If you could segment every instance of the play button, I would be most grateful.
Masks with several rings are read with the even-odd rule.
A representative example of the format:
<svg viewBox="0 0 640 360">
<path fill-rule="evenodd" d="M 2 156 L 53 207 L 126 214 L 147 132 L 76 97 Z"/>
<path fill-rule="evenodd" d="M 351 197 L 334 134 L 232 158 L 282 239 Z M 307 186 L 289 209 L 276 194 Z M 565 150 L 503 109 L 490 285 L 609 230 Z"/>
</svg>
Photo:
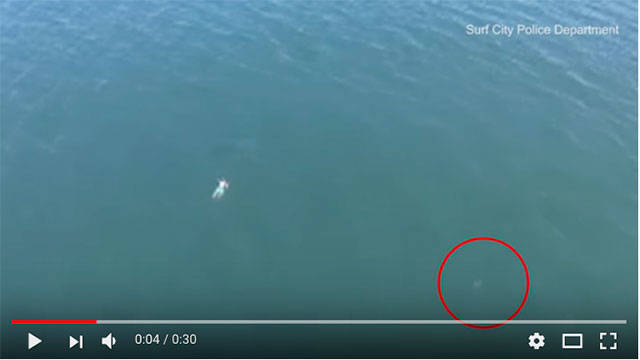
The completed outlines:
<svg viewBox="0 0 640 360">
<path fill-rule="evenodd" d="M 28 349 L 31 349 L 36 346 L 42 342 L 42 340 L 30 333 L 28 333 Z"/>
</svg>

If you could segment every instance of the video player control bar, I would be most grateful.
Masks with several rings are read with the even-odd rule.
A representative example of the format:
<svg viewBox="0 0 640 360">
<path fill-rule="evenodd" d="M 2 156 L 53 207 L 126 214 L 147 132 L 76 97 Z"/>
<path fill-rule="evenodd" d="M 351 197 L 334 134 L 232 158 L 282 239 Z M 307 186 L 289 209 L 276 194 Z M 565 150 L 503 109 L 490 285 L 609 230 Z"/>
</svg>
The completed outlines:
<svg viewBox="0 0 640 360">
<path fill-rule="evenodd" d="M 23 324 L 64 324 L 129 325 L 133 324 L 146 325 L 161 325 L 165 324 L 170 325 L 455 325 L 460 324 L 460 321 L 451 319 L 449 320 L 12 320 L 12 324 L 16 325 Z M 627 325 L 627 320 L 510 320 L 504 325 L 595 325 L 600 324 L 623 325 Z M 505 320 L 463 320 L 464 322 L 476 324 L 494 324 L 503 323 Z"/>
</svg>

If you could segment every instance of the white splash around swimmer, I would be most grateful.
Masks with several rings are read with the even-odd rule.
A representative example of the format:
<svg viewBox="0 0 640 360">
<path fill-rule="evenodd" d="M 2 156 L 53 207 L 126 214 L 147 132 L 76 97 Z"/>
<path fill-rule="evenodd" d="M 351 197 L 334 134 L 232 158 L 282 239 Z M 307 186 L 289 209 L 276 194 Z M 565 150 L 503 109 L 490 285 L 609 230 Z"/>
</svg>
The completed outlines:
<svg viewBox="0 0 640 360">
<path fill-rule="evenodd" d="M 211 196 L 213 200 L 217 200 L 221 199 L 224 195 L 227 188 L 228 189 L 229 188 L 229 184 L 223 177 L 222 179 L 218 179 L 218 185 L 216 189 L 214 191 Z"/>
</svg>

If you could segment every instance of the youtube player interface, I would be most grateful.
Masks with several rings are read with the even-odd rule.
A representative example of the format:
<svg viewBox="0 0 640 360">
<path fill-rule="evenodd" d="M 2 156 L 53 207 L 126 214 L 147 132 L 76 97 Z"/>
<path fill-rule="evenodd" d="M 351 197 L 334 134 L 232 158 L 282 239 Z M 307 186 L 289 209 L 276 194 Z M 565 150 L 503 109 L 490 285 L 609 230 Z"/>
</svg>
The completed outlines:
<svg viewBox="0 0 640 360">
<path fill-rule="evenodd" d="M 4 358 L 638 358 L 638 6 L 636 1 L 318 1 L 26 1 L 0 3 L 0 355 Z"/>
</svg>

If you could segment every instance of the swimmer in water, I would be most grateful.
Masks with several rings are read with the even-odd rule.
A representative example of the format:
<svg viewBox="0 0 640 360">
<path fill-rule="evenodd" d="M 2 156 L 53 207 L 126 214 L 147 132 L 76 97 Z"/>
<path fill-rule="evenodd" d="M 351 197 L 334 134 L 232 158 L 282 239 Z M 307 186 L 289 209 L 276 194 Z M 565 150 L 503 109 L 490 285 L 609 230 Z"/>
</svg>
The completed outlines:
<svg viewBox="0 0 640 360">
<path fill-rule="evenodd" d="M 222 179 L 218 179 L 218 185 L 217 187 L 212 194 L 212 199 L 216 200 L 221 199 L 225 192 L 225 190 L 229 188 L 229 184 L 223 177 Z"/>
</svg>

